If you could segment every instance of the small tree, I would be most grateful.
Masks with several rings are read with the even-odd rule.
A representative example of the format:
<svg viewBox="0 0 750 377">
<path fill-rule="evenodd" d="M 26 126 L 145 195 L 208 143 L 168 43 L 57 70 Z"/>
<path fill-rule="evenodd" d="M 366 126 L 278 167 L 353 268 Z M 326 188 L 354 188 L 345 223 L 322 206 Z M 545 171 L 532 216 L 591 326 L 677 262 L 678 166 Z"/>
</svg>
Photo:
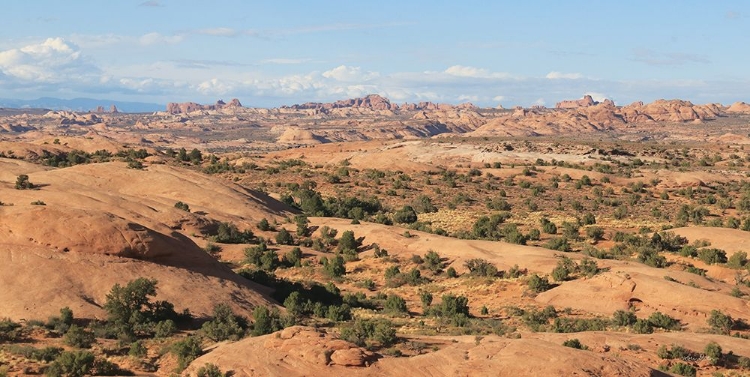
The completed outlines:
<svg viewBox="0 0 750 377">
<path fill-rule="evenodd" d="M 572 339 L 569 339 L 563 342 L 563 346 L 582 350 L 586 350 L 589 348 L 585 346 L 576 338 Z"/>
<path fill-rule="evenodd" d="M 271 230 L 271 227 L 269 222 L 266 218 L 262 218 L 257 225 L 258 229 L 262 231 L 267 231 Z"/>
<path fill-rule="evenodd" d="M 359 243 L 354 236 L 354 232 L 350 230 L 343 232 L 341 237 L 338 243 L 338 250 L 341 251 L 348 249 L 355 250 L 359 247 Z"/>
<path fill-rule="evenodd" d="M 718 310 L 715 309 L 711 311 L 710 316 L 707 321 L 713 332 L 721 334 L 729 334 L 734 324 L 732 317 Z"/>
<path fill-rule="evenodd" d="M 538 293 L 543 292 L 550 289 L 551 287 L 547 278 L 543 278 L 536 274 L 533 274 L 529 279 L 527 284 L 529 288 L 534 292 Z"/>
<path fill-rule="evenodd" d="M 95 338 L 93 333 L 84 329 L 73 324 L 65 334 L 63 338 L 64 343 L 67 345 L 78 348 L 90 348 L 93 343 L 95 342 Z"/>
<path fill-rule="evenodd" d="M 712 341 L 706 345 L 704 349 L 704 353 L 707 357 L 710 363 L 713 365 L 717 365 L 722 358 L 722 350 L 721 346 L 717 343 Z"/>
<path fill-rule="evenodd" d="M 405 223 L 409 224 L 417 221 L 417 213 L 412 207 L 407 205 L 393 214 L 393 221 L 397 223 Z"/>
<path fill-rule="evenodd" d="M 64 352 L 58 356 L 56 360 L 49 366 L 45 372 L 46 375 L 51 376 L 61 376 L 80 377 L 91 374 L 96 360 L 94 354 L 88 351 L 75 351 L 71 352 Z"/>
<path fill-rule="evenodd" d="M 307 217 L 307 216 L 302 215 L 298 215 L 296 216 L 295 217 L 295 222 L 297 227 L 296 232 L 297 236 L 302 237 L 307 236 L 309 231 L 308 224 L 309 226 L 309 221 Z"/>
<path fill-rule="evenodd" d="M 195 336 L 189 336 L 184 339 L 173 344 L 170 350 L 178 357 L 178 370 L 181 371 L 185 369 L 189 364 L 203 353 L 200 339 Z"/>
<path fill-rule="evenodd" d="M 275 239 L 277 243 L 277 244 L 284 245 L 291 245 L 295 242 L 292 236 L 286 229 L 283 228 L 282 227 L 276 235 Z"/>
<path fill-rule="evenodd" d="M 340 255 L 336 255 L 330 259 L 328 263 L 324 267 L 324 272 L 331 277 L 338 277 L 342 276 L 346 273 L 346 269 L 344 265 L 344 258 Z"/>
<path fill-rule="evenodd" d="M 190 212 L 190 210 L 189 205 L 181 201 L 179 201 L 175 203 L 174 207 L 181 210 L 188 212 Z"/>
<path fill-rule="evenodd" d="M 433 299 L 433 295 L 429 292 L 420 292 L 420 300 L 422 304 L 423 309 L 425 313 L 432 303 Z"/>
<path fill-rule="evenodd" d="M 384 305 L 384 310 L 392 314 L 399 314 L 408 312 L 406 305 L 406 301 L 399 296 L 394 294 L 390 294 L 387 298 Z"/>
<path fill-rule="evenodd" d="M 196 377 L 224 377 L 225 375 L 217 365 L 210 363 L 208 363 L 201 367 L 200 367 L 196 373 Z"/>
<path fill-rule="evenodd" d="M 614 312 L 612 321 L 614 325 L 619 326 L 629 326 L 635 323 L 637 319 L 636 315 L 632 311 L 618 310 Z"/>
<path fill-rule="evenodd" d="M 221 303 L 215 306 L 213 312 L 214 319 L 203 324 L 202 331 L 208 338 L 214 341 L 233 340 L 237 340 L 243 337 L 248 326 L 247 320 L 243 317 L 235 314 L 229 305 Z"/>
<path fill-rule="evenodd" d="M 19 190 L 30 189 L 36 188 L 34 187 L 36 186 L 29 181 L 29 176 L 25 174 L 23 174 L 18 176 L 15 184 L 15 188 Z"/>
</svg>

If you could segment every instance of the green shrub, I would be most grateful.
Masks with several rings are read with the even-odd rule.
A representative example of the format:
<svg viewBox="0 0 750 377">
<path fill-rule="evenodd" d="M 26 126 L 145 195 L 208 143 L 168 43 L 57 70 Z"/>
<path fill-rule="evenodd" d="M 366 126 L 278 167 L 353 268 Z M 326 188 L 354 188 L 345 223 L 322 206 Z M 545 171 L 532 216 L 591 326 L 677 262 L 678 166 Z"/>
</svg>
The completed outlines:
<svg viewBox="0 0 750 377">
<path fill-rule="evenodd" d="M 150 332 L 152 328 L 157 322 L 168 319 L 178 319 L 178 315 L 174 310 L 171 303 L 164 301 L 151 302 L 149 298 L 155 296 L 157 281 L 152 279 L 139 278 L 128 283 L 125 287 L 115 284 L 106 298 L 104 308 L 108 315 L 108 326 L 112 327 L 120 336 L 131 337 L 137 332 Z"/>
<path fill-rule="evenodd" d="M 142 358 L 146 356 L 148 351 L 141 341 L 137 341 L 132 343 L 131 344 L 128 353 L 129 356 L 136 358 Z"/>
<path fill-rule="evenodd" d="M 369 342 L 371 346 L 374 342 L 381 347 L 387 347 L 393 344 L 397 341 L 395 330 L 390 322 L 386 321 L 377 321 L 373 320 L 357 319 L 351 326 L 342 328 L 341 333 L 341 338 L 362 347 L 367 346 Z"/>
<path fill-rule="evenodd" d="M 443 265 L 440 257 L 438 253 L 432 250 L 429 250 L 424 257 L 425 266 L 430 270 L 434 272 L 438 272 L 442 269 Z"/>
<path fill-rule="evenodd" d="M 406 301 L 399 296 L 394 294 L 390 294 L 386 300 L 384 306 L 384 310 L 389 313 L 394 314 L 402 314 L 408 312 L 406 305 Z"/>
<path fill-rule="evenodd" d="M 741 269 L 745 267 L 748 261 L 747 257 L 747 253 L 740 251 L 732 254 L 727 261 L 727 266 L 734 269 Z"/>
<path fill-rule="evenodd" d="M 171 347 L 171 352 L 177 356 L 178 360 L 178 371 L 184 370 L 189 364 L 203 353 L 200 339 L 195 336 L 189 336 L 175 343 Z"/>
<path fill-rule="evenodd" d="M 64 343 L 67 345 L 78 348 L 90 348 L 93 343 L 95 342 L 95 338 L 93 333 L 75 325 L 71 325 L 69 329 L 65 334 L 63 338 Z"/>
<path fill-rule="evenodd" d="M 15 188 L 19 190 L 31 189 L 35 188 L 35 185 L 29 181 L 29 176 L 25 174 L 24 174 L 17 176 L 17 179 L 15 183 Z"/>
<path fill-rule="evenodd" d="M 706 248 L 698 250 L 698 258 L 704 262 L 708 264 L 712 264 L 723 263 L 727 262 L 726 254 L 724 250 L 713 248 Z"/>
<path fill-rule="evenodd" d="M 543 292 L 550 289 L 551 287 L 547 278 L 543 278 L 536 274 L 532 274 L 527 283 L 530 290 L 537 293 Z"/>
<path fill-rule="evenodd" d="M 340 255 L 336 255 L 327 262 L 324 266 L 324 271 L 328 276 L 333 277 L 339 277 L 343 276 L 346 272 L 346 270 L 343 257 Z"/>
<path fill-rule="evenodd" d="M 446 271 L 446 275 L 450 278 L 454 278 L 458 277 L 458 275 L 455 269 L 451 265 Z"/>
<path fill-rule="evenodd" d="M 263 218 L 258 222 L 257 227 L 258 229 L 262 231 L 267 231 L 272 230 L 272 228 L 269 222 L 266 218 Z"/>
<path fill-rule="evenodd" d="M 544 247 L 548 249 L 561 251 L 566 252 L 571 252 L 571 247 L 568 242 L 568 239 L 564 237 L 558 237 L 550 239 L 544 246 Z"/>
<path fill-rule="evenodd" d="M 196 377 L 225 377 L 226 375 L 221 372 L 220 368 L 216 365 L 211 363 L 208 363 L 198 369 L 196 373 Z"/>
<path fill-rule="evenodd" d="M 295 247 L 285 254 L 282 259 L 282 263 L 286 266 L 291 267 L 300 267 L 302 262 L 302 257 L 303 255 L 301 250 L 299 247 Z"/>
<path fill-rule="evenodd" d="M 707 320 L 707 324 L 711 327 L 712 332 L 720 334 L 729 334 L 734 325 L 734 321 L 732 317 L 718 310 L 715 309 L 711 311 L 710 316 Z"/>
<path fill-rule="evenodd" d="M 662 328 L 668 330 L 679 330 L 681 327 L 679 320 L 676 319 L 657 311 L 651 314 L 648 319 L 649 323 L 654 327 Z"/>
<path fill-rule="evenodd" d="M 717 365 L 722 358 L 722 350 L 721 346 L 717 343 L 712 341 L 706 345 L 704 349 L 704 353 L 709 361 L 713 365 Z"/>
<path fill-rule="evenodd" d="M 696 368 L 691 365 L 682 362 L 674 363 L 670 369 L 670 372 L 683 376 L 690 377 L 696 377 Z"/>
<path fill-rule="evenodd" d="M 52 377 L 53 376 L 58 376 L 81 377 L 86 375 L 93 374 L 94 365 L 96 360 L 94 354 L 88 351 L 74 351 L 70 352 L 64 352 L 58 356 L 54 362 L 45 370 L 45 375 Z"/>
<path fill-rule="evenodd" d="M 174 207 L 181 210 L 188 212 L 190 212 L 190 210 L 189 205 L 181 201 L 179 201 L 175 203 Z"/>
<path fill-rule="evenodd" d="M 211 321 L 204 323 L 201 329 L 204 335 L 208 338 L 214 341 L 237 340 L 243 337 L 248 326 L 247 319 L 234 313 L 229 305 L 223 303 L 215 305 L 213 312 L 213 318 Z"/>
<path fill-rule="evenodd" d="M 169 337 L 177 332 L 177 327 L 175 322 L 171 319 L 168 319 L 157 322 L 154 327 L 154 338 L 165 338 Z"/>
<path fill-rule="evenodd" d="M 217 233 L 214 237 L 216 242 L 230 244 L 246 244 L 252 242 L 254 238 L 254 235 L 251 230 L 240 231 L 235 224 L 228 222 L 221 222 L 218 227 Z"/>
<path fill-rule="evenodd" d="M 488 261 L 484 259 L 474 258 L 476 259 L 471 259 L 465 262 L 465 266 L 469 271 L 470 276 L 482 277 L 494 277 L 498 274 L 498 270 L 495 265 Z"/>
<path fill-rule="evenodd" d="M 294 243 L 294 239 L 290 232 L 288 232 L 285 228 L 281 228 L 275 237 L 276 243 L 280 245 L 291 245 Z"/>
<path fill-rule="evenodd" d="M 394 213 L 393 218 L 393 222 L 404 224 L 408 224 L 415 223 L 418 219 L 416 211 L 412 207 L 407 205 L 401 208 L 401 209 Z"/>
<path fill-rule="evenodd" d="M 586 350 L 589 348 L 580 343 L 582 342 L 575 338 L 573 339 L 569 339 L 563 342 L 563 346 L 582 350 Z"/>
<path fill-rule="evenodd" d="M 633 329 L 634 333 L 639 334 L 648 334 L 653 333 L 653 327 L 651 323 L 646 319 L 637 319 L 633 325 Z"/>
<path fill-rule="evenodd" d="M 629 326 L 635 323 L 637 319 L 635 313 L 631 312 L 633 311 L 618 310 L 614 312 L 613 317 L 612 323 L 616 326 Z"/>
</svg>

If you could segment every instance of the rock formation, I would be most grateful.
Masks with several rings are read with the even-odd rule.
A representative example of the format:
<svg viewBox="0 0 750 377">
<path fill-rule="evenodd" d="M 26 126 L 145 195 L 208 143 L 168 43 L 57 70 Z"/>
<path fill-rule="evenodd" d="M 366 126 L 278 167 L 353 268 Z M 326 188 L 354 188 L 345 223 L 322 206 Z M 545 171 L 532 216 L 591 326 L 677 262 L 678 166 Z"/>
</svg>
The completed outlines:
<svg viewBox="0 0 750 377">
<path fill-rule="evenodd" d="M 744 102 L 735 102 L 735 103 L 728 107 L 726 111 L 730 113 L 750 113 L 750 104 L 748 104 Z"/>
<path fill-rule="evenodd" d="M 559 109 L 574 108 L 595 106 L 601 102 L 596 101 L 589 95 L 585 95 L 582 99 L 576 100 L 568 100 L 562 101 L 557 103 L 555 107 Z M 600 103 L 614 105 L 613 101 L 609 99 L 606 99 Z"/>
<path fill-rule="evenodd" d="M 196 111 L 219 110 L 230 108 L 238 108 L 243 107 L 237 98 L 231 100 L 228 104 L 221 100 L 217 101 L 215 105 L 203 105 L 196 103 L 192 102 L 180 103 L 168 103 L 166 109 L 167 113 L 172 114 L 185 114 L 190 113 Z"/>
<path fill-rule="evenodd" d="M 329 113 L 334 109 L 349 108 L 364 109 L 376 111 L 388 110 L 391 111 L 420 111 L 449 110 L 454 108 L 454 106 L 449 104 L 438 104 L 431 102 L 407 103 L 400 105 L 391 103 L 389 99 L 376 94 L 371 94 L 364 97 L 342 100 L 330 103 L 311 102 L 289 106 L 282 106 L 282 109 L 305 110 L 315 110 L 325 114 Z M 461 109 L 473 110 L 477 107 L 470 103 L 466 103 L 455 107 Z"/>
</svg>

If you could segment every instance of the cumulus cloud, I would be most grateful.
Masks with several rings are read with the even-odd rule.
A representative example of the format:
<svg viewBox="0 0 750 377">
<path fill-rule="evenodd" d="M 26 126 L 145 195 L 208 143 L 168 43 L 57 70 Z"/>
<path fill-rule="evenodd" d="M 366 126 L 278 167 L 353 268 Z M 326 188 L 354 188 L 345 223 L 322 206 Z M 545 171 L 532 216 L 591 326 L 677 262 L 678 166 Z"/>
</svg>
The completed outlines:
<svg viewBox="0 0 750 377">
<path fill-rule="evenodd" d="M 565 79 L 574 80 L 583 78 L 583 75 L 579 73 L 563 73 L 561 72 L 553 71 L 548 73 L 545 77 L 548 79 Z"/>
<path fill-rule="evenodd" d="M 479 96 L 475 95 L 467 95 L 463 94 L 465 95 L 459 95 L 457 98 L 458 101 L 465 102 L 469 101 L 470 102 L 475 102 L 479 101 Z"/>
<path fill-rule="evenodd" d="M 81 53 L 77 46 L 60 38 L 49 38 L 42 43 L 28 45 L 21 48 L 12 49 L 0 52 L 0 70 L 4 75 L 22 80 L 41 82 L 57 82 L 71 76 L 89 75 L 99 70 L 82 60 Z"/>
<path fill-rule="evenodd" d="M 360 67 L 350 67 L 345 65 L 341 65 L 328 71 L 323 72 L 322 77 L 333 79 L 337 81 L 347 82 L 366 81 L 370 80 L 379 76 L 379 73 L 375 72 L 363 72 Z"/>
<path fill-rule="evenodd" d="M 490 72 L 489 70 L 475 67 L 458 65 L 454 65 L 446 69 L 444 72 L 449 75 L 458 77 L 477 78 L 507 78 L 512 77 L 506 73 Z"/>
<path fill-rule="evenodd" d="M 196 88 L 199 93 L 206 95 L 216 95 L 220 96 L 225 95 L 230 93 L 234 90 L 234 86 L 232 84 L 214 78 L 209 80 L 201 82 Z"/>
<path fill-rule="evenodd" d="M 602 93 L 594 92 L 585 92 L 584 95 L 590 95 L 594 101 L 601 102 L 609 98 L 608 96 Z"/>
<path fill-rule="evenodd" d="M 506 97 L 501 95 L 497 95 L 499 96 L 495 96 L 491 99 L 495 102 L 500 102 L 506 99 Z"/>
</svg>

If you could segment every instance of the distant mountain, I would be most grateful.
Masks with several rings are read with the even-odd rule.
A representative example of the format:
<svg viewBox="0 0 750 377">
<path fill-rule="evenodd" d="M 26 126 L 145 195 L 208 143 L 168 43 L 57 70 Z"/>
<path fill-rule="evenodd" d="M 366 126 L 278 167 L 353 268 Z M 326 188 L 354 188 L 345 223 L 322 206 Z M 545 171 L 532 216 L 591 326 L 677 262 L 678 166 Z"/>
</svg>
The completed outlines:
<svg viewBox="0 0 750 377">
<path fill-rule="evenodd" d="M 35 100 L 0 99 L 0 108 L 42 108 L 56 110 L 83 111 L 93 111 L 100 106 L 108 110 L 111 105 L 115 105 L 118 111 L 130 113 L 147 112 L 162 111 L 166 107 L 162 104 L 138 102 L 129 102 L 100 99 L 81 98 L 67 99 L 63 99 L 47 97 L 43 97 Z"/>
</svg>

